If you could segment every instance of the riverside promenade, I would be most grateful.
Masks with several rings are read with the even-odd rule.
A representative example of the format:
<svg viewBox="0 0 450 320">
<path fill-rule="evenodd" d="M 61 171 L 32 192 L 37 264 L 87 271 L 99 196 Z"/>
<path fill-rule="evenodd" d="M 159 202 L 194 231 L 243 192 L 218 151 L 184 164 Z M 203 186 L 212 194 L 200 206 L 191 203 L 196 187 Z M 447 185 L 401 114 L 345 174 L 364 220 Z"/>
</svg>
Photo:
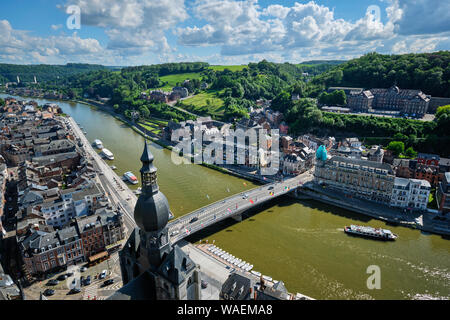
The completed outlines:
<svg viewBox="0 0 450 320">
<path fill-rule="evenodd" d="M 130 231 L 134 229 L 135 225 L 133 214 L 137 198 L 136 196 L 132 191 L 110 167 L 93 148 L 91 144 L 83 133 L 78 125 L 73 118 L 68 117 L 73 134 L 81 141 L 84 154 L 94 165 L 95 168 L 98 172 L 100 181 L 108 197 L 113 204 L 121 210 L 124 215 L 126 228 Z"/>
</svg>

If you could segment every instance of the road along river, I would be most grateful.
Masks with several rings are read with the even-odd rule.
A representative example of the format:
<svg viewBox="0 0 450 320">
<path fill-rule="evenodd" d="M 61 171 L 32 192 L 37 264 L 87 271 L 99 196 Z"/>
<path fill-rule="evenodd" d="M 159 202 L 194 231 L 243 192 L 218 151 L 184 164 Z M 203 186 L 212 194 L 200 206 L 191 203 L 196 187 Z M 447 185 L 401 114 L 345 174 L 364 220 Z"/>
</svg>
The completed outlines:
<svg viewBox="0 0 450 320">
<path fill-rule="evenodd" d="M 187 239 L 194 242 L 202 240 L 214 241 L 217 246 L 254 265 L 254 269 L 277 280 L 283 280 L 290 292 L 300 292 L 317 299 L 383 299 L 450 298 L 450 241 L 438 236 L 403 227 L 397 227 L 344 210 L 311 201 L 300 202 L 285 196 L 245 214 L 242 223 L 230 219 L 219 222 L 217 226 L 211 227 Z M 151 150 L 155 157 L 155 164 L 158 169 L 158 182 L 162 191 L 168 198 L 172 212 L 179 217 L 201 207 L 232 195 L 256 187 L 253 183 L 197 165 L 176 165 L 172 163 L 170 151 L 151 143 Z M 144 141 L 143 137 L 107 113 L 84 104 L 52 101 L 43 99 L 35 99 L 39 104 L 58 103 L 65 113 L 73 117 L 86 131 L 88 140 L 101 139 L 105 147 L 114 152 L 115 160 L 107 162 L 118 167 L 117 172 L 120 176 L 127 171 L 132 171 L 139 179 L 140 157 Z M 344 225 L 359 224 L 388 228 L 400 236 L 396 242 L 382 242 L 347 236 L 343 231 Z M 367 280 L 370 275 L 366 271 L 370 265 L 379 266 L 381 273 L 381 289 L 368 289 Z"/>
</svg>

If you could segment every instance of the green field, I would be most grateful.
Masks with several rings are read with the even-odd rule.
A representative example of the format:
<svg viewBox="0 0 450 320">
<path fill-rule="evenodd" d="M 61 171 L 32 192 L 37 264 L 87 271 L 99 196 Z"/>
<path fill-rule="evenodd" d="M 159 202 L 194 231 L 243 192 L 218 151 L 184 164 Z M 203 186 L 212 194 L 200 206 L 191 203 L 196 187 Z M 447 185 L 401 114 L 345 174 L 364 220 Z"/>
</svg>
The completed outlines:
<svg viewBox="0 0 450 320">
<path fill-rule="evenodd" d="M 161 132 L 160 125 L 163 126 L 167 126 L 168 122 L 154 119 L 150 119 L 139 123 L 142 126 L 151 132 L 155 134 L 160 134 Z"/>
<path fill-rule="evenodd" d="M 181 83 L 188 79 L 200 79 L 202 74 L 198 73 L 183 73 L 181 74 L 177 74 L 162 76 L 159 78 L 162 83 L 167 82 L 167 84 L 162 87 L 158 88 L 159 89 L 166 91 L 170 90 L 179 83 Z"/>
<path fill-rule="evenodd" d="M 233 72 L 238 71 L 240 71 L 247 67 L 247 65 L 213 65 L 209 67 L 209 68 L 215 71 L 223 71 L 224 69 L 228 69 Z"/>
<path fill-rule="evenodd" d="M 196 108 L 207 107 L 209 114 L 214 114 L 223 115 L 223 109 L 224 101 L 220 98 L 217 97 L 217 91 L 213 90 L 208 90 L 210 91 L 202 92 L 190 98 L 183 100 L 182 104 L 188 105 L 192 105 Z M 191 111 L 196 111 L 194 110 L 188 110 Z M 209 99 L 209 105 L 208 101 Z"/>
</svg>

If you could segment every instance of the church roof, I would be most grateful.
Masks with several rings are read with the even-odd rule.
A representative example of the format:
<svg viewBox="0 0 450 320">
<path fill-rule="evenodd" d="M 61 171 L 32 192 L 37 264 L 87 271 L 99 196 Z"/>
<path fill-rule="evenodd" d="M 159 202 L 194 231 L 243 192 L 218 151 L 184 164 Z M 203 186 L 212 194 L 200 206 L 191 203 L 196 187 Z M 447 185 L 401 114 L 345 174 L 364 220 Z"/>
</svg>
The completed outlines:
<svg viewBox="0 0 450 320">
<path fill-rule="evenodd" d="M 196 266 L 192 259 L 187 256 L 179 247 L 179 246 L 175 244 L 172 251 L 168 254 L 158 269 L 157 272 L 164 277 L 174 284 L 179 284 L 183 282 L 186 278 L 187 274 Z"/>
<path fill-rule="evenodd" d="M 148 148 L 148 144 L 146 141 L 144 148 L 144 150 L 141 156 L 140 161 L 144 163 L 147 162 L 152 162 L 154 159 L 153 155 L 150 151 L 149 146 Z"/>
</svg>

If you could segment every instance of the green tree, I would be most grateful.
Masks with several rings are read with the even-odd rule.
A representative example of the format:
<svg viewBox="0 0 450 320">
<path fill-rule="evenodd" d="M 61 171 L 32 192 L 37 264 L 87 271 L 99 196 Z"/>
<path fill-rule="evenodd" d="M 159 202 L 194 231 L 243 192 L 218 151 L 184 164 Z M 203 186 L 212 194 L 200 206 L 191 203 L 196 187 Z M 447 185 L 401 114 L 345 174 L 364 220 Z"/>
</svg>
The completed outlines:
<svg viewBox="0 0 450 320">
<path fill-rule="evenodd" d="M 404 143 L 400 141 L 394 141 L 390 142 L 387 148 L 387 149 L 392 151 L 396 157 L 397 156 L 398 156 L 404 152 L 405 148 Z"/>
<path fill-rule="evenodd" d="M 292 105 L 291 95 L 286 91 L 282 91 L 281 93 L 276 96 L 273 100 L 271 104 L 272 109 L 276 110 L 274 111 L 279 111 L 284 113 L 290 109 Z"/>
<path fill-rule="evenodd" d="M 405 156 L 411 159 L 413 159 L 417 157 L 417 152 L 411 147 L 410 147 L 405 150 Z"/>
<path fill-rule="evenodd" d="M 144 118 L 148 118 L 150 117 L 150 113 L 149 109 L 145 106 L 141 106 L 139 109 L 139 111 L 142 117 Z"/>
</svg>

